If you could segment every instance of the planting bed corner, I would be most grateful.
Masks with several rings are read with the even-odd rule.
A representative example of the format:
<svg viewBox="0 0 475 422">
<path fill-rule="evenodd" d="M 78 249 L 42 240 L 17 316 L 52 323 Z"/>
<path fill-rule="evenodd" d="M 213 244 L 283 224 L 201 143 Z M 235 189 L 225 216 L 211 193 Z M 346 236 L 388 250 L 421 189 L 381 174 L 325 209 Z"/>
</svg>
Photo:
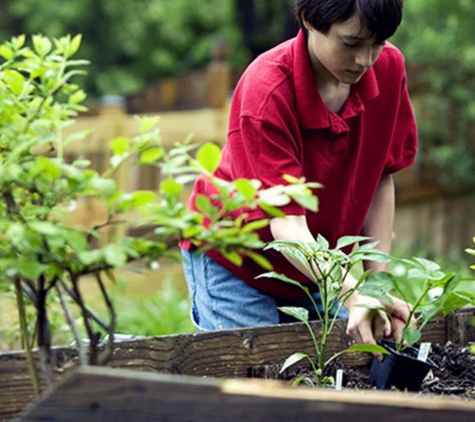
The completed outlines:
<svg viewBox="0 0 475 422">
<path fill-rule="evenodd" d="M 292 389 L 282 382 L 272 381 L 242 380 L 242 378 L 273 378 L 278 364 L 297 351 L 312 354 L 313 346 L 304 324 L 296 323 L 276 326 L 149 338 L 117 343 L 108 368 L 89 367 L 77 368 L 77 356 L 71 348 L 55 348 L 56 376 L 61 380 L 57 388 L 47 392 L 35 403 L 23 352 L 0 354 L 0 420 L 8 420 L 18 414 L 22 420 L 98 420 L 149 420 L 186 421 L 219 420 L 233 421 L 252 417 L 256 420 L 315 420 L 316 414 L 328 421 L 342 420 L 347 417 L 360 421 L 382 417 L 385 410 L 405 417 L 400 420 L 417 421 L 427 417 L 436 422 L 455 417 L 457 421 L 475 421 L 475 401 L 466 401 L 417 396 L 407 393 L 344 390 L 340 392 L 329 390 Z M 445 345 L 448 341 L 464 344 L 475 341 L 474 310 L 470 309 L 435 319 L 426 326 L 423 332 L 423 341 Z M 345 333 L 346 320 L 341 320 L 330 339 L 328 350 L 329 355 L 348 346 L 351 342 Z M 369 367 L 371 356 L 367 354 L 350 354 L 343 359 L 346 366 Z"/>
</svg>

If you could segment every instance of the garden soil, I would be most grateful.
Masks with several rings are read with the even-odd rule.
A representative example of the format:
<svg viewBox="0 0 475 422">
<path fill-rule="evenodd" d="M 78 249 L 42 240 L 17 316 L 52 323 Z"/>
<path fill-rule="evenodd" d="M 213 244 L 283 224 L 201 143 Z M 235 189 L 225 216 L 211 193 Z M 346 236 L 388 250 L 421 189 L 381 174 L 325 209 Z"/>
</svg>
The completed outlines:
<svg viewBox="0 0 475 422">
<path fill-rule="evenodd" d="M 427 394 L 454 397 L 466 400 L 475 400 L 475 354 L 471 353 L 469 347 L 461 347 L 455 344 L 449 343 L 443 346 L 437 345 L 432 345 L 430 357 L 437 366 L 425 379 L 419 394 Z M 364 390 L 370 390 L 375 389 L 368 381 L 369 367 L 347 367 L 337 360 L 335 360 L 326 371 L 328 375 L 336 378 L 336 372 L 339 368 L 343 370 L 343 388 L 347 389 Z M 312 375 L 309 371 L 297 370 L 293 372 L 288 371 L 285 379 L 292 381 L 298 377 L 306 376 L 312 379 Z M 273 370 L 267 370 L 265 374 L 260 374 L 261 377 L 270 378 L 280 378 L 278 369 L 276 366 Z M 259 376 L 259 374 L 254 374 L 254 376 Z"/>
</svg>

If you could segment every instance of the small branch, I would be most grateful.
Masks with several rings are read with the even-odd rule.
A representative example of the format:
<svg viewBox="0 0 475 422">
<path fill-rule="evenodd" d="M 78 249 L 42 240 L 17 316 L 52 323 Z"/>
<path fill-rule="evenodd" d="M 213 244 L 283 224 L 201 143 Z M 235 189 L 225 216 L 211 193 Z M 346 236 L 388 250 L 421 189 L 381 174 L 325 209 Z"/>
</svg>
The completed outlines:
<svg viewBox="0 0 475 422">
<path fill-rule="evenodd" d="M 47 292 L 45 288 L 46 281 L 44 275 L 41 275 L 39 279 L 39 285 L 37 299 L 37 319 L 38 339 L 39 357 L 40 365 L 46 381 L 49 386 L 53 385 L 54 381 L 51 365 L 51 334 L 50 325 L 48 317 L 46 299 L 47 301 Z"/>
<path fill-rule="evenodd" d="M 97 360 L 97 348 L 99 341 L 100 337 L 99 333 L 94 332 L 89 320 L 89 315 L 80 291 L 78 284 L 78 277 L 72 274 L 70 274 L 74 292 L 77 299 L 77 304 L 80 308 L 85 328 L 90 342 L 89 349 L 89 364 L 93 365 Z"/>
<path fill-rule="evenodd" d="M 100 273 L 96 273 L 95 276 L 106 304 L 106 305 L 110 319 L 110 323 L 107 331 L 108 335 L 105 353 L 101 357 L 98 363 L 101 365 L 105 364 L 111 357 L 113 353 L 113 348 L 114 336 L 116 325 L 116 315 L 114 307 L 103 281 Z M 113 279 L 113 275 L 109 274 L 109 277 Z"/>
<path fill-rule="evenodd" d="M 38 374 L 33 357 L 31 348 L 29 343 L 28 326 L 27 322 L 25 304 L 23 298 L 23 293 L 20 279 L 15 279 L 15 290 L 18 308 L 22 341 L 26 351 L 28 368 L 31 378 L 35 395 L 40 395 L 40 384 Z"/>
<path fill-rule="evenodd" d="M 19 210 L 14 198 L 13 194 L 9 191 L 4 191 L 6 192 L 2 192 L 2 196 L 7 206 L 7 212 L 11 218 L 15 219 L 15 216 L 19 220 L 25 223 L 26 223 L 25 219 L 24 219 Z"/>
<path fill-rule="evenodd" d="M 86 365 L 86 360 L 87 358 L 83 343 L 82 342 L 81 337 L 73 316 L 64 297 L 62 289 L 64 288 L 64 281 L 59 278 L 59 283 L 55 283 L 55 287 L 68 324 L 73 334 L 76 344 L 78 350 L 79 360 L 81 365 Z"/>
<path fill-rule="evenodd" d="M 83 304 L 86 315 L 96 323 L 103 329 L 107 331 L 108 327 L 108 325 L 104 322 L 91 310 L 84 304 Z M 66 291 L 66 292 L 79 307 L 79 303 L 80 299 L 77 296 L 74 290 L 70 289 L 63 280 L 62 288 Z"/>
</svg>

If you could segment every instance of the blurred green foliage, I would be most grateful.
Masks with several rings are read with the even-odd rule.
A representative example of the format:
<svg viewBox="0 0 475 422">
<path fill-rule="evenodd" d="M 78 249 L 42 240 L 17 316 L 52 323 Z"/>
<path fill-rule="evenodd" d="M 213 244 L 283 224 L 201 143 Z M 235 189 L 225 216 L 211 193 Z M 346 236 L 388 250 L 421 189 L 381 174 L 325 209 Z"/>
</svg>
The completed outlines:
<svg viewBox="0 0 475 422">
<path fill-rule="evenodd" d="M 0 37 L 4 39 L 19 33 L 33 34 L 38 33 L 54 37 L 70 34 L 83 34 L 81 57 L 92 62 L 85 85 L 90 98 L 108 94 L 125 94 L 134 93 L 164 77 L 181 75 L 194 68 L 205 66 L 211 58 L 212 47 L 219 40 L 226 39 L 230 48 L 230 63 L 234 67 L 242 70 L 253 57 L 293 34 L 295 26 L 291 13 L 293 0 L 72 0 L 66 2 L 59 0 L 4 0 L 0 22 Z M 392 41 L 402 49 L 407 59 L 410 88 L 418 120 L 421 137 L 421 153 L 418 160 L 435 164 L 440 182 L 451 190 L 475 192 L 475 177 L 468 177 L 475 167 L 475 144 L 473 140 L 475 117 L 475 100 L 472 94 L 475 88 L 475 46 L 472 41 L 475 35 L 475 11 L 472 0 L 406 0 L 403 23 Z"/>
<path fill-rule="evenodd" d="M 169 335 L 181 333 L 191 333 L 196 331 L 190 317 L 190 301 L 186 289 L 184 280 L 169 277 L 165 277 L 159 288 L 151 293 L 136 294 L 132 297 L 125 294 L 125 288 L 128 281 L 119 281 L 111 292 L 117 307 L 120 311 L 117 318 L 117 332 L 125 335 L 130 334 L 137 336 L 148 336 Z M 157 273 L 157 277 L 163 277 L 163 273 Z"/>
<path fill-rule="evenodd" d="M 405 11 L 403 23 L 393 40 L 404 52 L 408 65 L 409 82 L 418 120 L 421 137 L 422 153 L 419 158 L 436 165 L 440 182 L 452 191 L 475 192 L 475 179 L 472 174 L 475 167 L 475 98 L 473 94 L 475 87 L 475 46 L 473 42 L 475 35 L 475 9 L 471 0 L 411 0 L 405 2 Z"/>
<path fill-rule="evenodd" d="M 237 65 L 246 61 L 246 53 L 241 46 L 240 34 L 234 23 L 233 0 L 133 0 L 44 0 L 40 2 L 33 0 L 6 0 L 0 19 L 0 36 L 4 39 L 18 33 L 34 34 L 39 33 L 51 37 L 80 33 L 84 36 L 80 55 L 92 63 L 85 89 L 90 95 L 131 93 L 139 90 L 146 82 L 157 81 L 160 77 L 179 74 L 209 61 L 212 47 L 219 37 L 225 37 L 232 46 L 232 62 Z"/>
</svg>

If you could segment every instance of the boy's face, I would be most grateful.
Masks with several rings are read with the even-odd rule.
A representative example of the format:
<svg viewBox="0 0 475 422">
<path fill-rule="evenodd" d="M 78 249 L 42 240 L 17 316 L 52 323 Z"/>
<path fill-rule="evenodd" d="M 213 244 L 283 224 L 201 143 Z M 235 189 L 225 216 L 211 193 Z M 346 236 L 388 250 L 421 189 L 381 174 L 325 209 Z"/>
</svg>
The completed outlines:
<svg viewBox="0 0 475 422">
<path fill-rule="evenodd" d="M 330 82 L 338 82 L 348 84 L 354 84 L 358 82 L 366 71 L 371 67 L 381 53 L 384 43 L 376 43 L 375 38 L 366 27 L 362 26 L 360 19 L 355 15 L 346 21 L 333 24 L 328 34 L 321 33 L 304 21 L 305 26 L 308 30 L 308 49 L 313 68 L 319 83 Z"/>
</svg>

